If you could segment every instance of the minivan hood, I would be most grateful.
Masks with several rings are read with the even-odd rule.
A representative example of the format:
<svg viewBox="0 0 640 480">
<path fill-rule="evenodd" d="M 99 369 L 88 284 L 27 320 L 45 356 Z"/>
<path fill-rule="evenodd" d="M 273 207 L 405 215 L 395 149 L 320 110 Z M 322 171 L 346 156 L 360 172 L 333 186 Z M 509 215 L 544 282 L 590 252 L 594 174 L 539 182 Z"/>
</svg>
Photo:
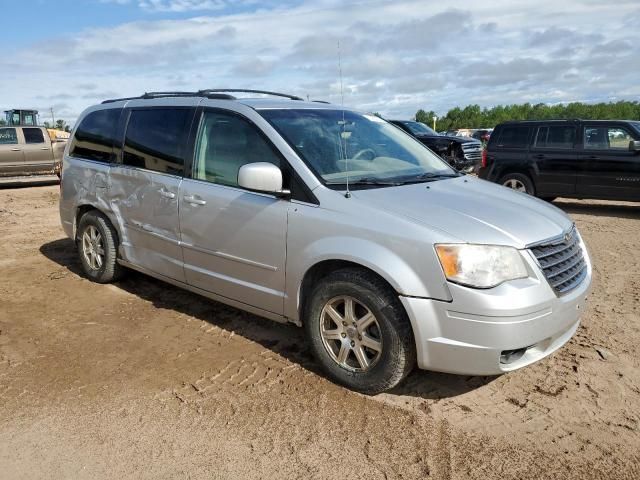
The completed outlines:
<svg viewBox="0 0 640 480">
<path fill-rule="evenodd" d="M 437 230 L 443 231 L 465 243 L 504 245 L 523 248 L 530 244 L 561 235 L 571 227 L 572 222 L 564 212 L 548 203 L 525 194 L 482 180 L 467 176 L 402 186 L 352 191 L 352 196 L 368 205 L 411 220 Z"/>
</svg>

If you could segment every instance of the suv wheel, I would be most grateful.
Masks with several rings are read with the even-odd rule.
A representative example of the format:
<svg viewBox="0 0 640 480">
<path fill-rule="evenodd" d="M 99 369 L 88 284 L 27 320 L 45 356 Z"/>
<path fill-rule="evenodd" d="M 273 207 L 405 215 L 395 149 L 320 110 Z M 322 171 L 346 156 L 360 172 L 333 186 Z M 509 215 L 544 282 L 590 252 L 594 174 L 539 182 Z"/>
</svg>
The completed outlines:
<svg viewBox="0 0 640 480">
<path fill-rule="evenodd" d="M 527 175 L 518 173 L 511 173 L 502 177 L 499 183 L 504 186 L 530 195 L 535 195 L 535 191 L 533 183 Z"/>
<path fill-rule="evenodd" d="M 78 247 L 81 261 L 84 272 L 92 281 L 100 283 L 107 283 L 117 280 L 122 274 L 123 269 L 117 262 L 117 234 L 108 219 L 102 214 L 96 211 L 91 211 L 81 217 L 78 228 Z"/>
<path fill-rule="evenodd" d="M 414 338 L 408 318 L 396 294 L 380 279 L 367 271 L 356 269 L 343 269 L 335 272 L 324 279 L 313 289 L 308 303 L 304 320 L 306 336 L 315 356 L 327 374 L 337 382 L 359 392 L 370 394 L 376 394 L 392 388 L 402 381 L 414 366 L 416 356 Z"/>
</svg>

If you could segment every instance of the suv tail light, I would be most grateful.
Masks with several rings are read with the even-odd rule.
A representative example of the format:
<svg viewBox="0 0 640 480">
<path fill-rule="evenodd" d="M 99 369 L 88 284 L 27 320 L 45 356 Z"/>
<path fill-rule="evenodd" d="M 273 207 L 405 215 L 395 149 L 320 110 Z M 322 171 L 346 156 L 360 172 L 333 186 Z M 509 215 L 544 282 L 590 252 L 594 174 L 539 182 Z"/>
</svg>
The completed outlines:
<svg viewBox="0 0 640 480">
<path fill-rule="evenodd" d="M 487 151 L 486 146 L 482 151 L 481 163 L 481 167 L 487 167 Z"/>
</svg>

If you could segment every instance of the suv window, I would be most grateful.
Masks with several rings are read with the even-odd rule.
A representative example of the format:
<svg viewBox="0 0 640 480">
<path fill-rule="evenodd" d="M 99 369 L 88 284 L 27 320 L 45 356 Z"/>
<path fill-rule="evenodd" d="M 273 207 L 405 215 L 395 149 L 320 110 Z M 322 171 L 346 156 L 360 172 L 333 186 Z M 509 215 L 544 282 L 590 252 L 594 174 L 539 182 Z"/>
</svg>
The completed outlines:
<svg viewBox="0 0 640 480">
<path fill-rule="evenodd" d="M 155 108 L 143 110 L 133 110 L 129 119 L 126 132 L 123 156 L 123 164 L 168 174 L 181 175 L 184 169 L 185 145 L 188 123 L 192 112 L 191 108 Z"/>
<path fill-rule="evenodd" d="M 196 144 L 193 178 L 230 186 L 237 186 L 238 172 L 241 166 L 255 162 L 268 162 L 280 167 L 280 158 L 274 149 L 252 123 L 236 115 L 220 112 L 205 112 L 202 117 Z"/>
<path fill-rule="evenodd" d="M 573 149 L 576 135 L 576 128 L 572 126 L 549 126 L 547 127 L 540 127 L 537 132 L 535 144 L 536 148 Z"/>
<path fill-rule="evenodd" d="M 121 109 L 116 108 L 93 111 L 87 115 L 76 129 L 70 148 L 70 156 L 77 157 L 102 162 L 111 162 L 113 155 L 113 147 L 116 143 L 116 130 L 120 115 Z"/>
<path fill-rule="evenodd" d="M 523 126 L 506 126 L 501 131 L 497 146 L 511 148 L 526 148 L 528 140 L 529 127 Z"/>
<path fill-rule="evenodd" d="M 5 144 L 17 144 L 18 142 L 16 130 L 15 128 L 0 128 L 0 145 Z"/>
<path fill-rule="evenodd" d="M 25 139 L 25 144 L 34 144 L 45 143 L 43 132 L 40 128 L 23 128 L 23 132 Z"/>
<path fill-rule="evenodd" d="M 621 149 L 628 150 L 630 141 L 634 139 L 625 129 L 618 127 L 590 127 L 588 126 L 584 128 L 584 149 Z"/>
</svg>

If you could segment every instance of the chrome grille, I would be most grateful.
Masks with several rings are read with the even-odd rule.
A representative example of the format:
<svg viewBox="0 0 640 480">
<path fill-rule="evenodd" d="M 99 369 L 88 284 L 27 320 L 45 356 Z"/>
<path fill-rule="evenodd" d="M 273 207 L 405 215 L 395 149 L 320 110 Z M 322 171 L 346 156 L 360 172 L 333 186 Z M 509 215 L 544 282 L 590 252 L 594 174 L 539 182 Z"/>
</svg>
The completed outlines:
<svg viewBox="0 0 640 480">
<path fill-rule="evenodd" d="M 578 286 L 583 281 L 587 274 L 587 264 L 585 260 L 578 233 L 574 226 L 571 231 L 562 238 L 538 244 L 530 248 L 531 251 L 537 260 L 544 274 L 552 288 L 560 295 L 567 293 Z"/>
<path fill-rule="evenodd" d="M 482 155 L 482 144 L 478 142 L 470 142 L 461 144 L 461 146 L 464 156 L 468 160 L 480 160 Z"/>
</svg>

